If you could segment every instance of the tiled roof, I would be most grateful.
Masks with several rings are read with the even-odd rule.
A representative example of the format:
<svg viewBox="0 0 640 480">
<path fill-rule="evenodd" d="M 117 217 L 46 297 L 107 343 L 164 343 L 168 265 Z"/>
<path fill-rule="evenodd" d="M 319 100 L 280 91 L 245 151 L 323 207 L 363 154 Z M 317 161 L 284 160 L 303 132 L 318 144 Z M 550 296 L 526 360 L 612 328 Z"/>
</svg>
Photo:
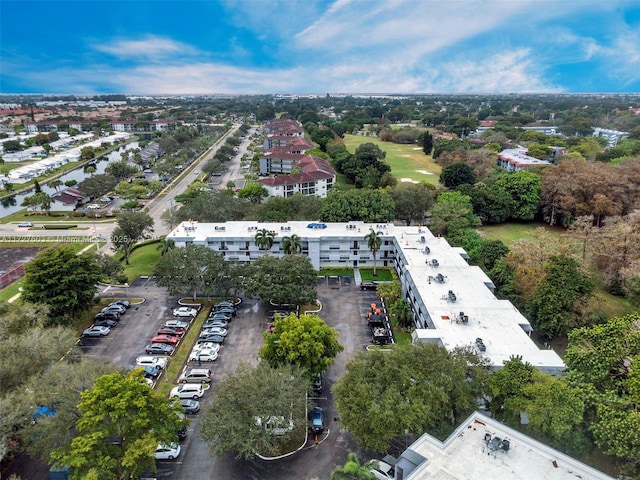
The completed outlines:
<svg viewBox="0 0 640 480">
<path fill-rule="evenodd" d="M 292 165 L 293 168 L 299 167 L 302 172 L 290 174 L 264 178 L 258 180 L 261 184 L 270 186 L 285 185 L 290 185 L 332 178 L 335 174 L 335 170 L 331 166 L 327 160 L 310 155 L 287 154 L 289 158 L 294 157 L 299 157 Z"/>
</svg>

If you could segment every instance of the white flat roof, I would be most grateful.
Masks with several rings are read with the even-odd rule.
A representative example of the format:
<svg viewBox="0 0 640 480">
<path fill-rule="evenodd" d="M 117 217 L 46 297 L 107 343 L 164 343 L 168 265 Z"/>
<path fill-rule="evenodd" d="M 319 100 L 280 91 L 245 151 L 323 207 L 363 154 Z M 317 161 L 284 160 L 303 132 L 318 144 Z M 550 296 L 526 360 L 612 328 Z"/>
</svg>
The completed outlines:
<svg viewBox="0 0 640 480">
<path fill-rule="evenodd" d="M 401 226 L 390 224 L 370 224 L 362 222 L 328 223 L 312 221 L 280 223 L 239 221 L 213 224 L 209 223 L 184 222 L 167 235 L 179 242 L 188 239 L 197 244 L 206 244 L 207 239 L 234 240 L 248 240 L 253 238 L 258 230 L 263 228 L 275 232 L 276 241 L 283 236 L 297 235 L 302 239 L 323 238 L 325 242 L 331 243 L 331 237 L 363 241 L 370 228 L 382 232 L 383 241 L 395 239 L 407 262 L 406 271 L 411 277 L 434 325 L 435 329 L 423 328 L 414 330 L 414 340 L 419 341 L 437 340 L 449 350 L 458 347 L 473 347 L 477 338 L 481 338 L 487 349 L 482 354 L 493 367 L 501 367 L 511 356 L 521 355 L 524 360 L 543 371 L 559 373 L 566 367 L 556 351 L 537 347 L 525 330 L 531 330 L 529 322 L 509 301 L 497 299 L 488 286 L 492 282 L 479 267 L 469 266 L 461 254 L 461 249 L 451 247 L 444 238 L 437 238 L 425 227 Z M 467 324 L 456 321 L 461 311 L 470 318 Z M 439 267 L 428 266 L 424 261 L 438 259 Z M 455 292 L 456 302 L 448 301 L 448 290 Z M 444 283 L 437 283 L 434 278 L 439 273 L 444 276 Z M 323 224 L 327 228 L 307 228 L 312 223 Z M 431 253 L 425 254 L 425 246 L 429 247 Z M 383 262 L 378 258 L 377 265 Z"/>
<path fill-rule="evenodd" d="M 537 441 L 480 413 L 475 412 L 463 422 L 449 438 L 442 442 L 427 434 L 423 435 L 408 448 L 427 459 L 407 476 L 405 480 L 474 480 L 478 479 L 559 480 L 579 479 L 586 480 L 610 480 L 614 478 Z M 510 442 L 508 450 L 500 449 L 498 439 Z M 488 443 L 489 437 L 494 440 Z"/>
</svg>

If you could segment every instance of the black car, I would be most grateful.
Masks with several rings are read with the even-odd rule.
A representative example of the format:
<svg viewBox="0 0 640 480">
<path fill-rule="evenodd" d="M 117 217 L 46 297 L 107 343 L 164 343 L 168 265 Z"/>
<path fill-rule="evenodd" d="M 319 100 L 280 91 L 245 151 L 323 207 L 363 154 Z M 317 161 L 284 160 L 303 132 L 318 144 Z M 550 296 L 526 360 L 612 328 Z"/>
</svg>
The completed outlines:
<svg viewBox="0 0 640 480">
<path fill-rule="evenodd" d="M 95 326 L 105 326 L 111 328 L 112 328 L 116 327 L 118 323 L 116 320 L 106 319 L 101 319 L 99 320 L 95 320 L 94 323 Z"/>
<path fill-rule="evenodd" d="M 363 281 L 365 282 L 361 282 L 360 285 L 361 290 L 377 290 L 377 288 L 378 284 L 376 282 L 368 281 Z"/>
<path fill-rule="evenodd" d="M 155 379 L 161 374 L 161 370 L 157 367 L 149 366 L 144 366 L 146 367 L 142 367 L 144 375 L 146 378 Z"/>
<path fill-rule="evenodd" d="M 161 343 L 153 343 L 145 347 L 145 353 L 152 355 L 170 355 L 173 353 L 174 347 L 170 345 Z"/>
<path fill-rule="evenodd" d="M 235 306 L 234 302 L 227 300 L 223 301 L 221 301 L 214 304 L 214 308 L 230 307 L 235 308 Z"/>
<path fill-rule="evenodd" d="M 93 318 L 96 320 L 101 320 L 105 319 L 118 321 L 120 319 L 120 315 L 116 312 L 103 312 L 96 314 L 97 315 Z"/>
<path fill-rule="evenodd" d="M 207 336 L 202 336 L 197 339 L 197 343 L 202 343 L 209 342 L 222 344 L 226 338 L 220 335 L 205 335 Z"/>
</svg>

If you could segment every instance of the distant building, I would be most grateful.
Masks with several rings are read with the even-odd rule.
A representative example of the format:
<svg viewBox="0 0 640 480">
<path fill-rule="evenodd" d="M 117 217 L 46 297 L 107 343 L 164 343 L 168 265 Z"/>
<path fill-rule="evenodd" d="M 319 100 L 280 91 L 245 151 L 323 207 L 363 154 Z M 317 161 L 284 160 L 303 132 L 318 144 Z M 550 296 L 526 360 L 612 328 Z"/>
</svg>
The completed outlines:
<svg viewBox="0 0 640 480">
<path fill-rule="evenodd" d="M 617 145 L 618 141 L 622 140 L 628 137 L 630 133 L 626 132 L 596 127 L 593 130 L 593 137 L 602 137 L 606 139 L 608 143 L 608 149 Z"/>
<path fill-rule="evenodd" d="M 305 153 L 314 146 L 313 142 L 303 137 L 303 130 L 295 121 L 287 119 L 277 119 L 269 121 L 265 128 L 266 136 L 263 146 L 264 150 L 259 159 L 259 171 L 261 176 L 268 176 L 257 181 L 267 189 L 270 196 L 289 197 L 297 193 L 308 196 L 326 197 L 328 191 L 335 182 L 336 172 L 327 160 L 314 156 Z"/>
<path fill-rule="evenodd" d="M 550 165 L 550 162 L 546 160 L 542 160 L 532 157 L 527 154 L 527 149 L 523 147 L 517 147 L 519 148 L 507 149 L 500 152 L 498 156 L 498 163 L 501 167 L 510 172 L 514 172 L 523 170 L 533 166 L 541 166 Z"/>
<path fill-rule="evenodd" d="M 54 193 L 51 197 L 53 201 L 51 209 L 58 211 L 73 211 L 90 200 L 90 197 L 86 196 L 81 192 L 74 188 L 67 188 L 59 192 Z"/>
</svg>

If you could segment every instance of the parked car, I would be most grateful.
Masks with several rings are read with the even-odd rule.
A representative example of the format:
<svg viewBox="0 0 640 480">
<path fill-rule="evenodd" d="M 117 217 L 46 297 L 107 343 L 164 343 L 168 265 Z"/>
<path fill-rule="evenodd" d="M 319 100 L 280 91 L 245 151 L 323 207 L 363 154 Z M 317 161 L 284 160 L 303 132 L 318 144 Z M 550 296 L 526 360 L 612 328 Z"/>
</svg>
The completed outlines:
<svg viewBox="0 0 640 480">
<path fill-rule="evenodd" d="M 179 317 L 194 317 L 196 316 L 198 312 L 195 308 L 187 307 L 178 307 L 173 310 L 173 315 Z"/>
<path fill-rule="evenodd" d="M 143 367 L 142 367 L 145 378 L 155 379 L 159 377 L 161 373 L 161 369 L 157 367 L 151 366 L 145 366 Z"/>
<path fill-rule="evenodd" d="M 171 327 L 177 327 L 186 329 L 189 325 L 189 323 L 181 320 L 170 320 L 165 322 L 164 326 Z"/>
<path fill-rule="evenodd" d="M 105 326 L 111 328 L 112 328 L 116 327 L 118 323 L 116 320 L 106 319 L 100 319 L 98 320 L 94 320 L 93 326 Z"/>
<path fill-rule="evenodd" d="M 233 301 L 229 300 L 223 300 L 214 304 L 214 308 L 223 307 L 231 307 L 235 308 L 235 304 Z"/>
<path fill-rule="evenodd" d="M 196 414 L 199 412 L 200 408 L 200 404 L 198 401 L 191 399 L 181 399 L 180 403 L 186 414 Z"/>
<path fill-rule="evenodd" d="M 376 479 L 381 480 L 393 480 L 395 477 L 395 471 L 394 467 L 390 465 L 385 462 L 378 460 L 373 460 L 367 463 L 371 463 L 370 472 L 374 475 Z"/>
<path fill-rule="evenodd" d="M 324 429 L 324 425 L 323 410 L 320 406 L 315 406 L 311 413 L 311 428 L 314 433 L 321 433 Z"/>
<path fill-rule="evenodd" d="M 202 328 L 205 329 L 216 327 L 223 328 L 227 328 L 229 322 L 224 320 L 212 320 L 204 323 Z"/>
<path fill-rule="evenodd" d="M 364 281 L 360 283 L 360 289 L 363 290 L 373 290 L 373 291 L 377 290 L 377 283 L 372 281 Z"/>
<path fill-rule="evenodd" d="M 128 309 L 132 306 L 131 305 L 130 301 L 126 300 L 118 300 L 113 302 L 109 305 L 117 304 L 115 305 L 121 305 Z"/>
<path fill-rule="evenodd" d="M 174 352 L 174 347 L 168 344 L 162 343 L 153 343 L 145 346 L 145 353 L 152 355 L 170 355 Z"/>
<path fill-rule="evenodd" d="M 211 350 L 216 351 L 214 352 L 218 353 L 220 349 L 220 344 L 218 343 L 209 342 L 206 342 L 202 343 L 198 343 L 194 346 L 192 351 Z"/>
<path fill-rule="evenodd" d="M 215 314 L 224 314 L 232 316 L 236 316 L 237 314 L 237 310 L 233 307 L 217 307 L 210 313 Z"/>
<path fill-rule="evenodd" d="M 173 398 L 188 399 L 186 398 L 196 399 L 201 398 L 204 394 L 205 390 L 203 384 L 192 384 L 186 383 L 173 388 L 170 393 L 170 397 Z"/>
<path fill-rule="evenodd" d="M 100 311 L 105 312 L 111 311 L 116 312 L 121 315 L 122 315 L 126 312 L 126 308 L 124 306 L 117 304 L 112 304 L 106 307 L 105 307 Z"/>
<path fill-rule="evenodd" d="M 317 373 L 312 376 L 312 387 L 315 393 L 321 393 L 323 388 L 323 380 L 322 375 L 321 373 Z"/>
<path fill-rule="evenodd" d="M 159 445 L 156 450 L 154 456 L 156 460 L 172 460 L 176 458 L 180 455 L 180 445 L 176 443 L 172 443 L 171 445 Z"/>
<path fill-rule="evenodd" d="M 221 344 L 225 342 L 225 337 L 220 335 L 203 335 L 205 336 L 201 336 L 195 341 L 198 343 L 210 343 L 208 342 Z"/>
<path fill-rule="evenodd" d="M 185 333 L 185 329 L 180 327 L 168 327 L 164 326 L 157 330 L 156 334 L 161 335 L 163 334 L 177 336 L 181 336 Z"/>
<path fill-rule="evenodd" d="M 181 375 L 179 379 L 179 383 L 197 383 L 195 382 L 204 383 L 211 383 L 211 370 L 207 368 L 193 368 L 186 371 Z"/>
<path fill-rule="evenodd" d="M 209 350 L 204 349 L 200 350 L 196 350 L 192 351 L 188 358 L 188 361 L 192 361 L 205 362 L 215 361 L 218 357 L 218 352 L 215 350 Z"/>
<path fill-rule="evenodd" d="M 120 314 L 116 312 L 112 311 L 107 311 L 109 312 L 101 312 L 95 315 L 94 319 L 97 320 L 108 319 L 118 321 L 120 318 Z"/>
<path fill-rule="evenodd" d="M 33 222 L 22 222 L 18 224 L 19 229 L 20 228 L 27 228 L 32 227 L 34 226 Z"/>
<path fill-rule="evenodd" d="M 221 313 L 217 313 L 210 315 L 206 321 L 217 320 L 231 321 L 232 317 L 229 315 Z"/>
<path fill-rule="evenodd" d="M 177 336 L 170 335 L 166 335 L 162 334 L 164 335 L 157 335 L 152 338 L 151 339 L 151 343 L 163 343 L 171 345 L 175 345 L 177 344 L 179 340 Z"/>
<path fill-rule="evenodd" d="M 110 332 L 110 328 L 105 326 L 95 326 L 95 325 L 88 328 L 83 331 L 83 336 L 92 337 L 107 336 Z"/>
<path fill-rule="evenodd" d="M 227 329 L 220 327 L 211 327 L 202 330 L 200 336 L 213 335 L 227 336 Z"/>
<path fill-rule="evenodd" d="M 148 366 L 155 367 L 161 369 L 166 368 L 168 361 L 166 357 L 150 356 L 140 356 L 136 358 L 136 365 L 143 367 Z"/>
</svg>

